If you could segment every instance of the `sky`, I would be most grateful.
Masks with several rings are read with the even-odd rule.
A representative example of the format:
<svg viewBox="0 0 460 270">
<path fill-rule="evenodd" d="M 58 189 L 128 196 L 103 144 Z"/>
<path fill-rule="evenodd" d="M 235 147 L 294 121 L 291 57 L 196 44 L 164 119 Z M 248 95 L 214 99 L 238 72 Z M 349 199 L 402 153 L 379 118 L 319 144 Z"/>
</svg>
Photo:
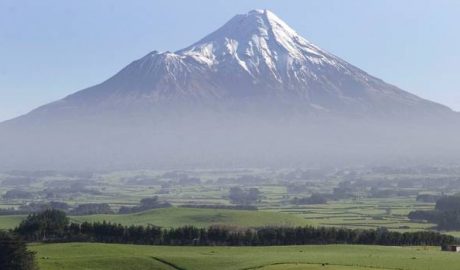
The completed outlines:
<svg viewBox="0 0 460 270">
<path fill-rule="evenodd" d="M 231 1 L 223 0 L 156 0 L 84 0 L 72 1 L 50 0 L 0 0 L 0 122 L 28 112 L 39 106 L 64 97 L 69 94 L 104 81 L 128 64 L 154 50 L 165 51 L 174 51 L 187 46 L 215 30 L 236 14 L 246 13 L 253 9 L 270 9 L 309 41 L 357 66 L 371 74 L 414 94 L 446 105 L 460 112 L 460 29 L 460 1 L 454 0 L 313 0 L 235 0 Z"/>
</svg>

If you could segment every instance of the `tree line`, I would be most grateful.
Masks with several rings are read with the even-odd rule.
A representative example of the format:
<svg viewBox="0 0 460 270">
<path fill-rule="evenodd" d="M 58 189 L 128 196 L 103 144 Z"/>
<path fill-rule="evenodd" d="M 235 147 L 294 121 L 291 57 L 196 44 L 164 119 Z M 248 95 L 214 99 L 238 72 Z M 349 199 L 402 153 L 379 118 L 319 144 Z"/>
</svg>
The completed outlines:
<svg viewBox="0 0 460 270">
<path fill-rule="evenodd" d="M 362 244 L 385 245 L 440 245 L 456 243 L 456 239 L 451 236 L 429 231 L 409 232 L 404 233 L 391 231 L 384 228 L 363 230 L 357 229 L 318 227 L 307 226 L 303 227 L 269 227 L 245 229 L 225 226 L 213 226 L 206 228 L 200 228 L 192 226 L 187 226 L 176 228 L 162 228 L 150 225 L 146 226 L 127 226 L 106 222 L 96 222 L 70 223 L 63 212 L 56 210 L 46 210 L 45 212 L 31 215 L 18 226 L 14 231 L 27 241 L 70 242 L 91 242 L 114 243 L 158 245 L 204 245 L 253 246 L 284 245 L 327 244 Z"/>
</svg>

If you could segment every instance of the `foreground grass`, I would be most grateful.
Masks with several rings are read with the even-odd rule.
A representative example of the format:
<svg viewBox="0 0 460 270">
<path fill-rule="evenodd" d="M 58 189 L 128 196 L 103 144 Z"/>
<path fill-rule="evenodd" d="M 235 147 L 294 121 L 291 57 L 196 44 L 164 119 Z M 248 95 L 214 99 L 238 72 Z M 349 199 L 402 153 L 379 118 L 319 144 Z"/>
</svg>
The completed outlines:
<svg viewBox="0 0 460 270">
<path fill-rule="evenodd" d="M 64 244 L 43 244 L 31 245 L 31 249 L 37 252 L 37 256 L 40 267 L 45 270 L 107 270 L 118 269 L 135 270 L 139 269 L 146 270 L 152 269 L 165 270 L 206 270 L 210 269 L 229 270 L 248 270 L 252 269 L 271 270 L 312 270 L 316 269 L 345 270 L 359 269 L 363 270 L 378 269 L 436 270 L 440 269 L 447 270 L 459 269 L 460 255 L 455 253 L 441 252 L 438 247 L 393 247 L 350 245 L 287 246 L 277 247 L 197 247 L 143 246 L 112 244 L 80 243 L 66 243 Z"/>
</svg>

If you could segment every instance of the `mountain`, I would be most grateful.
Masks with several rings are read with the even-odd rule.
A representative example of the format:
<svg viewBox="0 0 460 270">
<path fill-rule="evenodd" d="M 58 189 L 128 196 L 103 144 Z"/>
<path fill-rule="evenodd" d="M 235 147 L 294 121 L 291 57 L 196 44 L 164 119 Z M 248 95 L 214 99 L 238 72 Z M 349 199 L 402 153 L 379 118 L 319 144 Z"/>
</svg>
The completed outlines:
<svg viewBox="0 0 460 270">
<path fill-rule="evenodd" d="M 217 160 L 221 166 L 227 166 L 229 158 L 240 167 L 250 163 L 263 164 L 274 157 L 292 161 L 305 159 L 305 153 L 314 150 L 325 158 L 330 156 L 323 146 L 334 147 L 334 155 L 346 155 L 374 156 L 377 146 L 379 154 L 392 155 L 397 147 L 400 153 L 410 139 L 410 151 L 421 148 L 410 138 L 421 133 L 428 135 L 419 141 L 430 149 L 445 149 L 444 145 L 425 143 L 429 142 L 450 141 L 441 136 L 452 132 L 433 133 L 432 129 L 424 130 L 428 123 L 448 122 L 457 118 L 457 114 L 445 106 L 423 99 L 376 78 L 306 40 L 269 10 L 253 10 L 246 14 L 237 15 L 220 28 L 192 45 L 175 52 L 152 52 L 128 65 L 108 80 L 36 109 L 29 113 L 0 125 L 0 145 L 4 141 L 4 159 L 15 164 L 32 164 L 36 167 L 62 164 L 64 156 L 67 168 L 84 160 L 85 166 L 103 163 L 108 167 L 147 166 L 162 164 L 183 164 L 181 160 L 196 161 L 201 152 L 207 153 L 198 158 L 204 163 Z M 389 136 L 389 128 L 399 135 Z M 266 138 L 268 134 L 278 139 Z"/>
<path fill-rule="evenodd" d="M 273 13 L 267 10 L 253 10 L 246 14 L 236 16 L 219 29 L 192 45 L 176 52 L 152 52 L 130 64 L 114 76 L 103 83 L 78 92 L 61 100 L 44 106 L 30 113 L 30 118 L 43 113 L 45 118 L 55 114 L 66 115 L 79 115 L 83 112 L 102 113 L 115 110 L 136 111 L 160 107 L 165 104 L 178 103 L 182 106 L 186 103 L 238 103 L 247 101 L 256 103 L 262 100 L 277 104 L 283 102 L 291 106 L 293 102 L 306 111 L 316 111 L 363 115 L 395 115 L 400 118 L 402 114 L 435 114 L 452 112 L 447 107 L 417 97 L 370 75 L 339 58 L 321 49 L 299 35 Z"/>
</svg>

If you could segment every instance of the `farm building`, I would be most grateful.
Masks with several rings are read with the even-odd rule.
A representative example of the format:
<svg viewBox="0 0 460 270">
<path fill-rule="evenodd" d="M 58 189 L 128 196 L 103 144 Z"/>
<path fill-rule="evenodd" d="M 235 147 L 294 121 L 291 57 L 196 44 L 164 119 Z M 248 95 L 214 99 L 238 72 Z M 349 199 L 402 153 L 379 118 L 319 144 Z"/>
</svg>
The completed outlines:
<svg viewBox="0 0 460 270">
<path fill-rule="evenodd" d="M 458 245 L 443 245 L 442 247 L 441 245 L 441 250 L 444 251 L 456 252 L 460 252 L 460 246 Z"/>
</svg>

